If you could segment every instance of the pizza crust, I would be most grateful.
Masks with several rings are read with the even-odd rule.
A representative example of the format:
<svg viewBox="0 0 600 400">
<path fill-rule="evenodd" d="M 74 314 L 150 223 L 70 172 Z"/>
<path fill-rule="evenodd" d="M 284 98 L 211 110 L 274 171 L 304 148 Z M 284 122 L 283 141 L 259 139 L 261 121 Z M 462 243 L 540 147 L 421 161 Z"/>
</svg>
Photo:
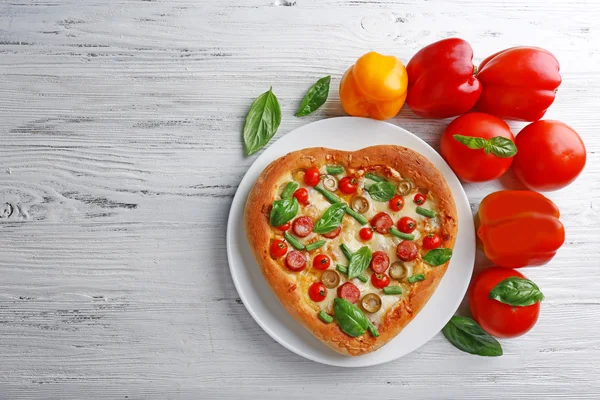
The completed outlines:
<svg viewBox="0 0 600 400">
<path fill-rule="evenodd" d="M 456 210 L 452 194 L 442 175 L 432 163 L 419 153 L 405 147 L 389 145 L 381 145 L 366 148 L 353 152 L 348 152 L 323 148 L 308 148 L 290 153 L 272 162 L 259 177 L 248 197 L 245 212 L 245 229 L 250 246 L 266 280 L 286 310 L 302 325 L 332 349 L 343 354 L 355 356 L 374 351 L 384 345 L 398 334 L 417 314 L 431 297 L 447 268 L 448 262 L 432 269 L 426 274 L 426 280 L 412 284 L 412 289 L 407 298 L 391 308 L 386 314 L 378 328 L 380 335 L 377 339 L 368 333 L 356 338 L 346 335 L 335 322 L 326 324 L 317 318 L 314 308 L 307 304 L 296 284 L 295 273 L 287 270 L 271 258 L 269 250 L 272 229 L 269 224 L 270 207 L 278 193 L 278 182 L 291 171 L 330 164 L 342 165 L 350 169 L 384 170 L 387 166 L 393 168 L 403 176 L 411 179 L 417 187 L 425 188 L 435 193 L 438 203 L 437 209 L 440 223 L 440 234 L 443 239 L 444 247 L 453 248 L 458 227 Z"/>
</svg>

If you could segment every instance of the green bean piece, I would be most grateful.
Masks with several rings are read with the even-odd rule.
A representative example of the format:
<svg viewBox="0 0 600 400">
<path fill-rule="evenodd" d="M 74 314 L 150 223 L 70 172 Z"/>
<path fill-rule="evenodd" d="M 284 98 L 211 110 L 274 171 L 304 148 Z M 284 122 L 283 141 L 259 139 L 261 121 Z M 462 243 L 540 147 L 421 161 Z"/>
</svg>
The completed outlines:
<svg viewBox="0 0 600 400">
<path fill-rule="evenodd" d="M 291 181 L 290 182 L 289 181 L 281 194 L 281 198 L 283 199 L 287 198 L 291 198 L 291 197 L 299 185 L 298 183 Z"/>
<path fill-rule="evenodd" d="M 367 320 L 368 322 L 368 326 L 367 328 L 373 337 L 379 337 L 380 335 L 379 331 L 377 329 L 371 322 L 372 321 Z"/>
<path fill-rule="evenodd" d="M 397 295 L 402 294 L 402 288 L 399 286 L 388 286 L 383 288 L 383 293 L 386 295 Z"/>
<path fill-rule="evenodd" d="M 306 248 L 301 242 L 286 231 L 284 233 L 284 237 L 292 246 L 298 250 L 305 250 Z"/>
<path fill-rule="evenodd" d="M 306 245 L 306 251 L 310 251 L 309 252 L 317 249 L 325 245 L 327 241 L 323 240 L 319 240 L 310 244 Z"/>
<path fill-rule="evenodd" d="M 420 207 L 416 207 L 416 212 L 421 215 L 430 218 L 434 218 L 436 217 L 436 213 L 434 211 Z"/>
<path fill-rule="evenodd" d="M 340 246 L 341 250 L 347 259 L 350 260 L 351 256 L 352 256 L 352 252 L 345 243 L 342 243 Z"/>
<path fill-rule="evenodd" d="M 368 220 L 362 215 L 353 210 L 350 206 L 346 208 L 346 213 L 355 219 L 362 225 L 363 225 L 367 224 Z"/>
<path fill-rule="evenodd" d="M 327 173 L 331 175 L 338 175 L 344 172 L 345 171 L 344 167 L 335 165 L 329 165 L 327 166 L 326 167 Z"/>
<path fill-rule="evenodd" d="M 425 275 L 423 274 L 415 274 L 417 275 L 413 275 L 408 278 L 408 282 L 413 283 L 420 281 L 422 281 L 425 279 Z"/>
<path fill-rule="evenodd" d="M 348 273 L 348 269 L 347 267 L 340 264 L 336 264 L 336 270 L 342 274 L 347 275 Z M 369 278 L 366 274 L 363 273 L 357 277 L 357 279 L 364 283 L 366 283 L 368 282 Z"/>
<path fill-rule="evenodd" d="M 314 189 L 325 197 L 327 201 L 328 201 L 333 204 L 340 203 L 341 199 L 331 192 L 328 191 L 322 187 L 317 185 L 318 186 L 314 186 Z"/>
<path fill-rule="evenodd" d="M 318 315 L 318 316 L 321 320 L 327 324 L 331 323 L 333 321 L 333 317 L 325 312 L 321 310 Z"/>
<path fill-rule="evenodd" d="M 386 179 L 380 176 L 376 175 L 372 173 L 366 173 L 365 176 L 366 179 L 369 179 L 376 182 L 381 182 L 386 181 Z"/>
<path fill-rule="evenodd" d="M 389 233 L 395 236 L 404 240 L 409 240 L 411 241 L 415 239 L 415 237 L 414 235 L 405 233 L 400 231 L 396 228 L 392 226 L 389 230 Z"/>
<path fill-rule="evenodd" d="M 364 283 L 367 283 L 369 281 L 369 277 L 363 273 L 356 277 L 359 280 Z"/>
</svg>

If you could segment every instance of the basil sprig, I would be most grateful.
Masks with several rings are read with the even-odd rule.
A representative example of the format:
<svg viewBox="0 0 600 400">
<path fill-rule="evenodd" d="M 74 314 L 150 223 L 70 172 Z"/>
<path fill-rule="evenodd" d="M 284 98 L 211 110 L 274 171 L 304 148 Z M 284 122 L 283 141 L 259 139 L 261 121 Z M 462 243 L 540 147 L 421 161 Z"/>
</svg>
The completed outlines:
<svg viewBox="0 0 600 400">
<path fill-rule="evenodd" d="M 247 155 L 254 154 L 268 143 L 270 139 L 274 136 L 281 122 L 281 111 L 279 103 L 271 88 L 268 91 L 262 94 L 253 102 L 248 112 L 243 130 L 243 138 Z"/>
<path fill-rule="evenodd" d="M 429 251 L 424 257 L 423 255 L 423 261 L 433 266 L 438 266 L 443 264 L 450 260 L 452 255 L 452 249 L 443 248 L 434 249 Z"/>
<path fill-rule="evenodd" d="M 463 351 L 473 354 L 483 356 L 501 356 L 503 353 L 500 343 L 486 332 L 471 318 L 458 316 L 453 316 L 441 331 L 444 335 L 454 346 Z"/>
<path fill-rule="evenodd" d="M 299 207 L 297 199 L 294 197 L 274 201 L 270 215 L 270 225 L 276 227 L 283 225 L 290 220 L 295 217 L 298 212 Z"/>
<path fill-rule="evenodd" d="M 522 307 L 531 305 L 541 301 L 544 299 L 544 295 L 536 284 L 530 280 L 514 276 L 515 277 L 510 277 L 498 283 L 489 293 L 489 298 L 493 299 L 505 304 Z"/>
<path fill-rule="evenodd" d="M 372 184 L 364 189 L 369 193 L 369 194 L 374 201 L 385 202 L 389 201 L 395 194 L 396 190 L 396 186 L 394 184 L 387 181 L 382 181 Z"/>
<path fill-rule="evenodd" d="M 317 110 L 320 106 L 324 104 L 327 99 L 329 91 L 331 76 L 327 76 L 320 79 L 314 84 L 311 86 L 303 99 L 298 111 L 295 116 L 299 117 L 308 115 Z"/>
<path fill-rule="evenodd" d="M 362 274 L 368 267 L 370 263 L 372 258 L 372 253 L 368 246 L 362 246 L 359 250 L 352 254 L 349 260 L 348 269 L 348 276 L 350 279 L 355 278 Z"/>
<path fill-rule="evenodd" d="M 334 311 L 335 317 L 342 331 L 352 337 L 362 336 L 370 327 L 370 323 L 365 315 L 358 307 L 344 299 L 340 298 L 334 298 Z"/>
<path fill-rule="evenodd" d="M 509 158 L 514 156 L 517 152 L 517 148 L 513 141 L 507 138 L 501 136 L 497 136 L 486 140 L 486 139 L 479 137 L 475 137 L 460 135 L 453 135 L 454 139 L 472 149 L 483 149 L 486 154 L 491 153 L 496 156 L 502 158 Z"/>
<path fill-rule="evenodd" d="M 346 208 L 347 207 L 345 203 L 337 203 L 330 206 L 316 223 L 314 227 L 313 231 L 317 233 L 322 234 L 328 233 L 339 227 L 342 223 Z"/>
</svg>

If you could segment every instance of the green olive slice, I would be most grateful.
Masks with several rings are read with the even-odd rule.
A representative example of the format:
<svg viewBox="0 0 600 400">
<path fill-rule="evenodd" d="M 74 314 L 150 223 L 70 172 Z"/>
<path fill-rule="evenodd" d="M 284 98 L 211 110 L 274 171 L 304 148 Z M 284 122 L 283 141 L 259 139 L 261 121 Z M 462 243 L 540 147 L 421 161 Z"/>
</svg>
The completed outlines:
<svg viewBox="0 0 600 400">
<path fill-rule="evenodd" d="M 405 278 L 408 276 L 408 268 L 403 262 L 399 261 L 394 261 L 391 265 L 388 272 L 391 277 L 398 280 Z"/>
<path fill-rule="evenodd" d="M 326 174 L 323 178 L 323 187 L 329 191 L 333 192 L 337 191 L 338 187 L 338 182 L 337 178 L 332 175 Z"/>
<path fill-rule="evenodd" d="M 361 304 L 364 310 L 370 313 L 375 313 L 381 309 L 382 303 L 380 296 L 374 293 L 369 293 L 364 296 L 361 301 Z"/>
<path fill-rule="evenodd" d="M 397 190 L 398 194 L 403 195 L 407 195 L 411 193 L 413 189 L 413 184 L 410 180 L 406 179 L 402 179 L 398 184 L 398 188 Z"/>
<path fill-rule="evenodd" d="M 368 211 L 369 207 L 369 203 L 367 199 L 365 197 L 361 196 L 355 196 L 351 201 L 351 206 L 353 210 L 361 214 L 362 214 Z"/>
<path fill-rule="evenodd" d="M 340 281 L 340 275 L 334 270 L 325 270 L 321 276 L 321 280 L 324 286 L 327 288 L 331 289 L 335 288 L 339 285 Z"/>
</svg>

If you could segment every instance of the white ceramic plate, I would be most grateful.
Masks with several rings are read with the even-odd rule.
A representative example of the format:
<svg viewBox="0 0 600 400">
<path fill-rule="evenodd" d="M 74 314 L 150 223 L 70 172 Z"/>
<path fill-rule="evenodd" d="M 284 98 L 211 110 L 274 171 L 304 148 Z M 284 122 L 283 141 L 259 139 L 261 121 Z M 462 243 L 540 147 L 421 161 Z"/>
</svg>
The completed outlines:
<svg viewBox="0 0 600 400">
<path fill-rule="evenodd" d="M 271 337 L 290 350 L 311 360 L 330 365 L 350 367 L 361 367 L 381 364 L 406 355 L 424 344 L 440 331 L 459 306 L 467 289 L 473 269 L 475 250 L 475 236 L 473 220 L 467 197 L 459 181 L 450 168 L 438 153 L 421 139 L 400 127 L 384 122 L 360 118 L 342 117 L 318 121 L 296 129 L 269 146 L 256 160 L 242 179 L 231 206 L 227 229 L 227 252 L 229 264 L 235 286 L 243 303 L 256 321 Z M 260 174 L 269 163 L 289 152 L 309 147 L 320 146 L 343 150 L 355 150 L 378 144 L 388 144 L 401 145 L 412 149 L 427 157 L 442 173 L 451 189 L 457 206 L 459 225 L 458 235 L 449 267 L 438 287 L 426 305 L 413 321 L 395 338 L 378 351 L 356 357 L 345 356 L 334 352 L 307 331 L 286 312 L 264 279 L 249 247 L 244 230 L 244 208 L 248 194 Z"/>
</svg>

